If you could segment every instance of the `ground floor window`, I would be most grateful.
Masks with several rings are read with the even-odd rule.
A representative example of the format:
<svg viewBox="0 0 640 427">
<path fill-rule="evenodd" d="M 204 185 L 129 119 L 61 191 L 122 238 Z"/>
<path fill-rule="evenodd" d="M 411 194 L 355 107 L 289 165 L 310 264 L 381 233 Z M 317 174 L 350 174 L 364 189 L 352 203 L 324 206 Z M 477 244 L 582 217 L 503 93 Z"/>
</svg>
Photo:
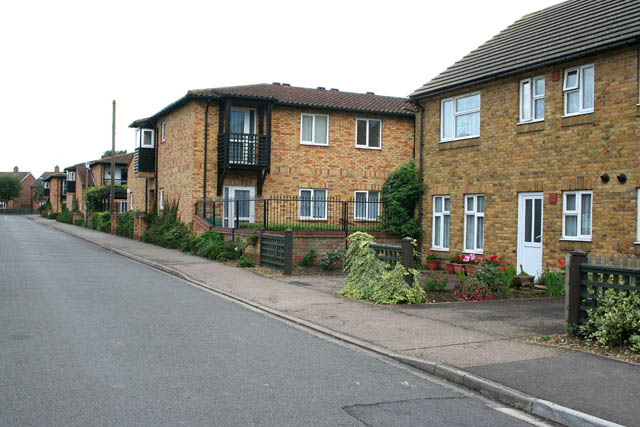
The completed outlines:
<svg viewBox="0 0 640 427">
<path fill-rule="evenodd" d="M 450 220 L 450 196 L 433 196 L 433 212 L 432 235 L 432 248 L 440 250 L 449 250 Z"/>
<path fill-rule="evenodd" d="M 465 198 L 465 220 L 464 231 L 465 235 L 464 244 L 464 251 L 467 252 L 481 253 L 483 251 L 484 243 L 484 222 L 485 200 L 484 195 L 467 195 Z"/>
<path fill-rule="evenodd" d="M 7 209 L 7 202 L 0 202 L 0 209 Z"/>
<path fill-rule="evenodd" d="M 299 218 L 306 220 L 327 220 L 327 190 L 323 189 L 300 189 L 299 194 Z"/>
<path fill-rule="evenodd" d="M 567 239 L 582 240 L 591 240 L 592 220 L 592 191 L 572 191 L 563 193 L 563 238 Z"/>
<path fill-rule="evenodd" d="M 637 199 L 636 203 L 637 215 L 637 237 L 636 241 L 640 243 L 640 188 L 638 189 L 637 190 Z M 639 54 L 640 56 L 640 52 L 639 50 Z"/>
<path fill-rule="evenodd" d="M 355 198 L 354 213 L 354 220 L 363 220 L 374 221 L 378 220 L 380 209 L 380 193 L 377 191 L 355 191 L 354 198 Z"/>
<path fill-rule="evenodd" d="M 164 190 L 162 187 L 159 192 L 159 208 L 160 210 L 164 210 Z"/>
<path fill-rule="evenodd" d="M 127 208 L 127 201 L 125 200 L 120 200 L 119 203 L 119 212 L 126 212 Z"/>
</svg>

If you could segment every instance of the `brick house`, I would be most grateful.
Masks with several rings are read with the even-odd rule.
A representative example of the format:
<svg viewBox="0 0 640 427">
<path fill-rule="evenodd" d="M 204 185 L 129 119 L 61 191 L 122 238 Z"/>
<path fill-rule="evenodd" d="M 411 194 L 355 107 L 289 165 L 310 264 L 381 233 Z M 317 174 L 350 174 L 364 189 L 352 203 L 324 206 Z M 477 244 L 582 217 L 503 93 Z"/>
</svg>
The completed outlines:
<svg viewBox="0 0 640 427">
<path fill-rule="evenodd" d="M 421 160 L 421 175 L 426 185 L 420 212 L 425 247 L 448 253 L 473 253 L 503 256 L 511 265 L 522 265 L 525 271 L 537 274 L 575 248 L 604 255 L 640 254 L 640 163 L 640 92 L 639 88 L 640 2 L 571 0 L 525 16 L 414 92 L 410 97 L 417 105 L 418 126 L 422 129 L 416 154 Z"/>
<path fill-rule="evenodd" d="M 37 179 L 29 172 L 20 172 L 17 166 L 13 168 L 13 172 L 0 172 L 0 175 L 11 175 L 20 179 L 21 191 L 20 196 L 7 202 L 5 207 L 5 202 L 0 202 L 0 209 L 32 209 L 31 186 Z"/>
<path fill-rule="evenodd" d="M 66 180 L 67 174 L 63 172 L 60 172 L 60 168 L 56 165 L 53 172 L 47 173 L 45 175 L 42 179 L 43 183 L 44 193 L 51 205 L 51 212 L 59 213 L 62 212 L 62 205 L 64 201 L 66 204 Z"/>
<path fill-rule="evenodd" d="M 189 91 L 186 95 L 151 117 L 133 122 L 129 127 L 136 128 L 136 144 L 133 168 L 135 175 L 128 183 L 129 197 L 133 194 L 134 210 L 145 210 L 156 200 L 160 211 L 171 201 L 178 201 L 180 218 L 189 224 L 192 220 L 197 201 L 205 199 L 236 198 L 256 199 L 284 195 L 319 200 L 331 198 L 377 200 L 384 180 L 400 164 L 412 159 L 414 148 L 414 111 L 406 98 L 344 92 L 334 89 L 293 87 L 287 84 L 273 83 Z M 310 217 L 322 219 L 322 203 L 312 201 L 303 208 Z M 246 222 L 253 222 L 255 205 L 247 203 L 244 215 Z M 233 214 L 225 211 L 223 226 L 232 226 Z"/>
</svg>

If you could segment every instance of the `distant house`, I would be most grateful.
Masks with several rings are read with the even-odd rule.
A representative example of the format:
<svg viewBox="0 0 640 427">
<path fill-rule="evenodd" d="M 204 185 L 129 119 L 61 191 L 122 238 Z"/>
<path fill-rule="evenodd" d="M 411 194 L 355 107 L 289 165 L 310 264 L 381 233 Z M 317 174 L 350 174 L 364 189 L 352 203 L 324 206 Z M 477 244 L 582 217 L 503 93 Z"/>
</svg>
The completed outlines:
<svg viewBox="0 0 640 427">
<path fill-rule="evenodd" d="M 554 266 L 574 248 L 606 255 L 640 254 L 640 76 L 640 3 L 609 0 L 597 1 L 570 0 L 525 16 L 415 91 L 410 97 L 419 107 L 417 128 L 422 130 L 417 152 L 426 186 L 421 214 L 425 245 L 441 252 L 498 255 L 528 272 L 539 274 L 547 265 Z"/>
<path fill-rule="evenodd" d="M 60 168 L 56 165 L 53 172 L 43 174 L 44 178 L 41 178 L 43 182 L 44 193 L 48 198 L 48 200 L 51 205 L 51 212 L 59 213 L 62 212 L 62 206 L 63 202 L 66 202 L 66 173 L 60 172 Z"/>
<path fill-rule="evenodd" d="M 31 186 L 36 180 L 34 176 L 29 172 L 20 172 L 18 167 L 16 166 L 12 172 L 0 172 L 0 175 L 11 175 L 17 177 L 20 181 L 21 188 L 22 188 L 20 196 L 8 202 L 9 203 L 0 202 L 0 209 L 32 209 Z"/>
</svg>

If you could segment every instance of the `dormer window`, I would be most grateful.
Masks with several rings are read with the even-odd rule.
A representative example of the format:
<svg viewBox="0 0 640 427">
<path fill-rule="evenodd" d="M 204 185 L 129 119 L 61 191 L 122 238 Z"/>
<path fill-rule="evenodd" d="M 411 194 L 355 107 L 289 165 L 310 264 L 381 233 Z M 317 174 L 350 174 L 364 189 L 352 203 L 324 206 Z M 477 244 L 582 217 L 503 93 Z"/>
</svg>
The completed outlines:
<svg viewBox="0 0 640 427">
<path fill-rule="evenodd" d="M 136 131 L 136 139 L 135 146 L 145 148 L 154 148 L 154 130 L 150 129 L 138 128 Z"/>
</svg>

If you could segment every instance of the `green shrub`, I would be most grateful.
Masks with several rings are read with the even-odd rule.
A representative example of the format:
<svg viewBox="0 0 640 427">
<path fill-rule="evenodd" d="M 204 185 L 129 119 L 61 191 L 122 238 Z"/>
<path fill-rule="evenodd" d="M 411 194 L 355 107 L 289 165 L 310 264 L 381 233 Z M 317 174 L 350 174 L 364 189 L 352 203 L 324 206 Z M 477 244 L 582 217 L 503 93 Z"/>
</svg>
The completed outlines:
<svg viewBox="0 0 640 427">
<path fill-rule="evenodd" d="M 51 209 L 51 204 L 48 200 L 46 204 L 41 210 L 41 215 L 46 218 L 50 217 L 49 216 L 49 212 Z"/>
<path fill-rule="evenodd" d="M 210 259 L 216 259 L 218 255 L 222 252 L 224 245 L 223 235 L 215 231 L 206 231 L 195 239 L 192 244 L 192 252 L 198 256 Z"/>
<path fill-rule="evenodd" d="M 446 276 L 441 279 L 435 276 L 429 276 L 425 279 L 423 287 L 426 291 L 431 292 L 442 292 L 445 290 L 448 283 L 448 280 Z"/>
<path fill-rule="evenodd" d="M 134 217 L 135 215 L 133 211 L 129 211 L 118 214 L 118 224 L 115 231 L 117 235 L 132 238 L 134 231 Z"/>
<path fill-rule="evenodd" d="M 105 232 L 110 232 L 110 225 L 111 227 L 110 218 L 110 212 L 106 211 L 104 212 L 95 212 L 91 219 L 91 228 L 98 231 Z"/>
<path fill-rule="evenodd" d="M 48 218 L 51 219 L 56 219 L 58 215 L 59 214 L 55 212 L 51 212 L 48 214 Z"/>
<path fill-rule="evenodd" d="M 192 239 L 190 228 L 178 219 L 178 202 L 169 204 L 161 215 L 151 214 L 146 216 L 148 227 L 144 234 L 141 237 L 141 241 L 168 248 L 177 249 L 184 251 L 190 251 Z"/>
<path fill-rule="evenodd" d="M 351 298 L 362 299 L 385 304 L 408 303 L 420 303 L 424 301 L 424 292 L 418 284 L 419 272 L 414 269 L 407 269 L 398 262 L 393 269 L 375 256 L 375 251 L 369 246 L 373 241 L 373 237 L 367 233 L 357 232 L 348 237 L 348 248 L 345 254 L 344 270 L 348 272 L 345 285 L 338 293 Z M 409 285 L 404 279 L 409 274 L 413 280 L 413 284 Z"/>
<path fill-rule="evenodd" d="M 256 233 L 254 232 L 247 237 L 246 242 L 247 245 L 254 246 L 256 245 L 258 241 L 258 237 Z"/>
<path fill-rule="evenodd" d="M 560 272 L 556 271 L 552 271 L 548 268 L 539 276 L 538 282 L 546 286 L 546 291 L 548 296 L 561 296 L 565 295 L 565 276 Z"/>
<path fill-rule="evenodd" d="M 244 241 L 225 241 L 223 247 L 223 248 L 216 258 L 216 260 L 222 262 L 228 260 L 232 260 L 240 258 L 242 256 L 244 248 Z"/>
<path fill-rule="evenodd" d="M 401 165 L 389 175 L 382 188 L 382 197 L 383 207 L 381 216 L 381 220 L 386 232 L 399 233 L 403 236 L 407 236 L 417 238 L 421 235 L 421 228 L 414 216 L 415 210 L 424 187 L 419 181 L 418 174 L 416 167 L 415 162 L 411 161 Z"/>
<path fill-rule="evenodd" d="M 238 262 L 238 266 L 242 267 L 243 268 L 248 268 L 255 267 L 255 262 L 251 259 L 244 256 L 241 256 Z"/>
<path fill-rule="evenodd" d="M 494 255 L 487 258 L 481 259 L 479 265 L 481 268 L 475 270 L 474 276 L 479 282 L 480 288 L 487 288 L 493 292 L 503 297 L 509 297 L 512 291 L 511 286 L 513 279 L 516 275 L 516 271 L 514 267 L 506 265 L 503 259 Z"/>
<path fill-rule="evenodd" d="M 86 201 L 88 210 L 92 212 L 98 211 L 103 208 L 102 201 L 110 198 L 110 185 L 105 185 L 103 186 L 96 186 L 90 187 L 87 191 L 87 201 Z M 116 185 L 115 190 L 114 197 L 117 199 L 127 199 L 126 185 Z"/>
<path fill-rule="evenodd" d="M 313 266 L 315 263 L 317 254 L 316 253 L 313 249 L 310 249 L 304 256 L 301 260 L 299 264 L 299 265 L 307 267 Z"/>
<path fill-rule="evenodd" d="M 631 351 L 640 353 L 640 292 L 611 289 L 607 289 L 602 297 L 597 299 L 597 309 L 590 309 L 587 314 L 588 320 L 580 329 L 580 334 L 589 342 L 601 347 L 608 348 L 614 346 L 628 346 Z"/>
<path fill-rule="evenodd" d="M 337 270 L 341 267 L 343 255 L 344 255 L 345 251 L 344 249 L 328 249 L 325 253 L 318 261 L 321 268 L 326 271 L 333 271 Z"/>
<path fill-rule="evenodd" d="M 63 206 L 63 209 L 61 213 L 57 215 L 56 220 L 56 221 L 64 223 L 71 224 L 72 220 L 73 214 L 69 211 Z"/>
<path fill-rule="evenodd" d="M 74 225 L 79 226 L 84 226 L 84 219 L 80 218 L 81 219 L 77 219 L 74 221 Z"/>
</svg>

